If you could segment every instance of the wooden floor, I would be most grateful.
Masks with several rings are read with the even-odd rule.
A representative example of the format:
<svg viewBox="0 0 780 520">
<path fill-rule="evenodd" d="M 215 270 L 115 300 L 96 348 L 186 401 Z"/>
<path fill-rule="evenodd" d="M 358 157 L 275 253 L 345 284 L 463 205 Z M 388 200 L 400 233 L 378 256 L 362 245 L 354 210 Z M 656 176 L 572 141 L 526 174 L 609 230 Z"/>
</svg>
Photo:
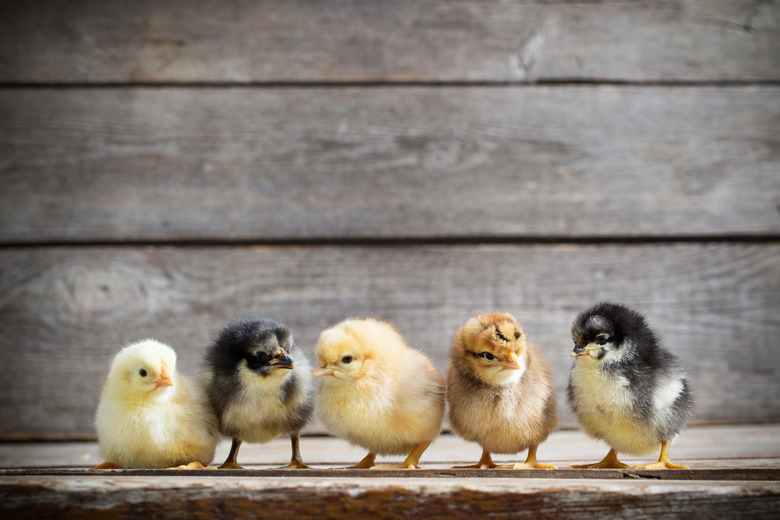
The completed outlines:
<svg viewBox="0 0 780 520">
<path fill-rule="evenodd" d="M 314 469 L 294 471 L 273 469 L 289 462 L 289 442 L 281 438 L 265 445 L 244 445 L 238 460 L 248 469 L 242 471 L 90 470 L 91 466 L 101 462 L 95 442 L 0 444 L 0 501 L 3 517 L 70 517 L 89 518 L 110 516 L 188 518 L 200 515 L 228 518 L 238 514 L 274 518 L 298 518 L 316 516 L 347 518 L 363 515 L 385 518 L 400 516 L 427 518 L 508 517 L 521 518 L 609 516 L 619 518 L 679 517 L 704 518 L 777 518 L 780 507 L 780 424 L 697 427 L 688 429 L 674 445 L 671 460 L 691 466 L 689 470 L 574 470 L 570 465 L 600 459 L 608 449 L 577 431 L 557 431 L 539 450 L 540 462 L 557 464 L 559 470 L 474 470 L 452 469 L 452 465 L 476 463 L 481 449 L 452 435 L 441 435 L 423 456 L 420 470 L 353 471 L 333 469 L 357 462 L 366 453 L 340 440 L 328 437 L 304 437 L 301 444 L 303 459 Z M 524 454 L 516 456 L 496 456 L 495 461 L 505 463 L 520 461 Z M 217 452 L 217 462 L 226 455 L 229 443 L 223 443 Z M 624 458 L 626 462 L 639 464 L 654 461 L 650 458 Z M 378 463 L 400 462 L 400 458 L 384 457 Z"/>
</svg>

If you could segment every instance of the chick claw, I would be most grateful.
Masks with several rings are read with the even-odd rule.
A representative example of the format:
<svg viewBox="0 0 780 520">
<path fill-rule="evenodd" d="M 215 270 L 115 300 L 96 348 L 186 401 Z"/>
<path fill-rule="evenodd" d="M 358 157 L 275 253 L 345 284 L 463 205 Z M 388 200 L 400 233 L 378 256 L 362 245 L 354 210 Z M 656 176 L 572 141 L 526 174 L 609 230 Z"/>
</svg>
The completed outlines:
<svg viewBox="0 0 780 520">
<path fill-rule="evenodd" d="M 376 459 L 376 454 L 370 453 L 355 465 L 346 467 L 340 469 L 370 469 L 374 467 L 375 457 Z"/>
<path fill-rule="evenodd" d="M 669 460 L 669 453 L 670 441 L 663 441 L 661 444 L 661 450 L 658 462 L 651 464 L 634 466 L 633 469 L 689 469 L 687 466 L 674 464 Z"/>
<path fill-rule="evenodd" d="M 400 464 L 377 466 L 370 467 L 372 469 L 376 469 L 380 470 L 385 469 L 419 469 L 418 464 L 420 458 L 432 441 L 424 441 L 417 444 L 410 454 L 407 457 L 404 462 Z"/>
<path fill-rule="evenodd" d="M 628 469 L 630 466 L 619 461 L 617 457 L 617 452 L 613 449 L 611 449 L 602 461 L 593 464 L 577 465 L 573 465 L 572 468 L 579 469 Z"/>
<path fill-rule="evenodd" d="M 418 465 L 411 464 L 402 463 L 398 464 L 386 465 L 377 466 L 373 466 L 369 469 L 376 470 L 402 469 L 419 469 Z"/>
<path fill-rule="evenodd" d="M 689 469 L 688 466 L 674 464 L 667 460 L 665 461 L 661 461 L 652 464 L 642 465 L 633 466 L 633 469 Z"/>
<path fill-rule="evenodd" d="M 211 466 L 204 466 L 200 461 L 194 461 L 189 464 L 166 468 L 166 469 L 185 470 L 214 470 L 218 468 Z"/>
<path fill-rule="evenodd" d="M 513 465 L 499 465 L 498 468 L 516 469 L 558 469 L 557 466 L 553 465 L 540 464 L 537 460 L 536 454 L 538 446 L 534 445 L 529 447 L 529 451 L 525 463 L 517 463 Z"/>
<path fill-rule="evenodd" d="M 504 469 L 558 469 L 556 465 L 551 465 L 541 464 L 537 462 L 530 463 L 526 462 L 524 463 L 518 463 L 511 465 L 500 465 L 496 466 L 497 468 Z"/>
<path fill-rule="evenodd" d="M 246 469 L 242 466 L 241 466 L 235 462 L 229 461 L 225 461 L 223 464 L 218 467 L 218 469 L 234 469 L 241 470 Z"/>
<path fill-rule="evenodd" d="M 490 452 L 483 450 L 483 452 L 479 462 L 473 465 L 461 466 L 456 466 L 452 469 L 493 469 L 498 467 L 492 460 Z"/>
<path fill-rule="evenodd" d="M 119 465 L 118 467 L 115 463 L 109 462 L 104 462 L 90 469 L 119 469 Z"/>
<path fill-rule="evenodd" d="M 273 469 L 312 469 L 312 468 L 297 460 L 292 460 L 287 466 L 279 467 Z"/>
</svg>

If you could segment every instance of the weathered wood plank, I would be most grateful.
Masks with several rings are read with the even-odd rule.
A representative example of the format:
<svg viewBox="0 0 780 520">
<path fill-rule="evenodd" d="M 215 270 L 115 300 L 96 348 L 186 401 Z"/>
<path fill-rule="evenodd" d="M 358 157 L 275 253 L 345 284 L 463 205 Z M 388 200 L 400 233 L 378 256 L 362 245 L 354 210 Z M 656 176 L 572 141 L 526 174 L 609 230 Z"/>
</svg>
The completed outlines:
<svg viewBox="0 0 780 520">
<path fill-rule="evenodd" d="M 775 421 L 780 419 L 779 383 L 780 355 L 774 344 L 780 335 L 780 244 L 668 244 L 621 246 L 612 245 L 345 247 L 212 247 L 29 248 L 0 250 L 0 347 L 7 372 L 15 377 L 0 378 L 0 438 L 75 438 L 93 435 L 92 420 L 105 370 L 118 347 L 150 335 L 175 346 L 184 371 L 192 374 L 207 344 L 226 320 L 241 314 L 265 314 L 290 324 L 300 344 L 311 354 L 321 329 L 350 316 L 372 315 L 391 320 L 443 370 L 454 331 L 470 316 L 484 311 L 507 310 L 517 315 L 532 340 L 541 345 L 552 367 L 556 391 L 562 399 L 571 357 L 570 323 L 576 313 L 600 298 L 623 301 L 644 311 L 672 349 L 688 364 L 697 400 L 696 423 L 719 422 Z M 563 424 L 575 424 L 566 404 L 561 403 Z"/>
<path fill-rule="evenodd" d="M 188 240 L 274 240 L 363 238 L 520 237 L 776 236 L 780 229 L 780 89 L 773 87 L 714 88 L 552 87 L 460 88 L 415 87 L 411 88 L 329 89 L 163 88 L 141 89 L 7 89 L 0 91 L 0 242 L 56 242 Z"/>
<path fill-rule="evenodd" d="M 780 80 L 780 7 L 777 3 L 743 0 L 548 2 L 451 1 L 447 0 L 396 2 L 249 1 L 185 0 L 163 2 L 110 0 L 3 2 L 0 20 L 0 82 L 282 82 L 483 81 L 516 82 L 555 80 L 665 81 Z"/>
<path fill-rule="evenodd" d="M 780 472 L 780 424 L 691 426 L 674 443 L 671 454 L 676 462 L 687 465 L 697 472 L 715 470 L 706 478 L 718 478 L 730 475 L 736 479 L 766 480 Z M 96 442 L 15 442 L 0 444 L 0 468 L 15 468 L 14 472 L 0 470 L 0 476 L 16 474 L 61 474 L 65 471 L 81 472 L 102 462 Z M 541 445 L 539 451 L 540 460 L 557 465 L 561 469 L 569 468 L 573 464 L 595 461 L 606 453 L 606 444 L 587 437 L 581 430 L 557 430 Z M 365 456 L 365 451 L 341 439 L 328 436 L 304 436 L 301 441 L 301 450 L 304 461 L 309 465 L 321 469 L 351 465 Z M 421 469 L 441 473 L 455 465 L 474 464 L 481 455 L 480 446 L 446 433 L 437 438 L 426 451 L 421 461 Z M 243 444 L 240 454 L 240 463 L 256 475 L 277 475 L 272 468 L 283 466 L 289 462 L 290 443 L 288 438 L 279 438 L 264 444 Z M 503 464 L 513 463 L 525 458 L 525 452 L 515 455 L 494 455 L 494 461 Z M 231 442 L 224 441 L 218 447 L 214 461 L 221 462 L 227 457 Z M 652 461 L 655 454 L 644 457 L 621 456 L 628 464 L 641 464 Z M 399 463 L 403 457 L 380 456 L 378 460 L 381 464 Z M 582 470 L 573 478 L 598 478 L 594 471 Z M 678 479 L 681 472 L 667 472 L 667 478 Z M 607 472 L 606 478 L 615 478 L 615 473 Z M 453 476 L 459 473 L 443 472 L 444 476 Z M 487 472 L 481 476 L 488 476 L 497 472 Z"/>
<path fill-rule="evenodd" d="M 254 518 L 296 519 L 301 517 L 358 518 L 369 514 L 375 518 L 468 519 L 483 516 L 494 518 L 534 518 L 547 517 L 581 519 L 584 512 L 600 517 L 643 519 L 672 518 L 775 518 L 780 502 L 780 484 L 773 482 L 662 481 L 630 480 L 581 481 L 566 479 L 500 479 L 474 478 L 438 479 L 385 477 L 363 481 L 347 478 L 254 478 L 226 477 L 210 480 L 203 476 L 159 477 L 136 477 L 128 476 L 75 478 L 71 477 L 30 476 L 0 478 L 0 495 L 5 513 L 14 518 L 37 518 L 150 517 L 191 518 L 203 515 L 215 518 L 250 516 Z"/>
</svg>

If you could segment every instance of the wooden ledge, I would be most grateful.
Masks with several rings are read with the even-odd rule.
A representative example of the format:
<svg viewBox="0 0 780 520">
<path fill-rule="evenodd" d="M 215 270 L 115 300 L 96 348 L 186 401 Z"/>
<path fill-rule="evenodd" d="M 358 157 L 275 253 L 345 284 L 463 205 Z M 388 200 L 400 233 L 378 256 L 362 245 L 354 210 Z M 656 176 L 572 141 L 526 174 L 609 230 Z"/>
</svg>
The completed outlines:
<svg viewBox="0 0 780 520">
<path fill-rule="evenodd" d="M 281 470 L 272 468 L 288 463 L 290 452 L 289 440 L 278 439 L 264 445 L 244 445 L 239 458 L 246 470 L 94 470 L 89 468 L 100 461 L 95 442 L 63 443 L 0 443 L 0 514 L 5 518 L 94 518 L 117 517 L 172 518 L 233 518 L 239 516 L 299 520 L 310 517 L 353 518 L 476 518 L 536 518 L 551 517 L 580 520 L 584 517 L 651 518 L 759 518 L 776 519 L 780 501 L 780 425 L 690 427 L 673 446 L 673 461 L 690 465 L 689 470 L 605 470 L 571 469 L 572 464 L 598 460 L 606 451 L 605 446 L 576 431 L 558 431 L 539 448 L 540 460 L 558 465 L 558 470 L 490 470 L 452 469 L 452 465 L 476 462 L 480 448 L 448 434 L 438 438 L 424 455 L 420 470 L 347 470 L 335 468 L 356 462 L 365 453 L 341 440 L 327 437 L 305 437 L 301 444 L 304 461 L 313 466 L 312 470 Z M 623 461 L 630 464 L 651 462 L 652 457 L 628 458 Z M 217 452 L 217 461 L 223 459 L 228 448 L 224 442 Z M 497 462 L 508 463 L 522 456 L 494 457 Z M 391 457 L 380 459 L 380 463 L 399 462 Z"/>
<path fill-rule="evenodd" d="M 772 468 L 760 467 L 750 461 L 741 461 L 743 465 L 733 468 L 698 468 L 683 470 L 666 470 L 608 469 L 604 470 L 563 468 L 554 470 L 539 470 L 424 468 L 413 470 L 394 469 L 384 470 L 351 470 L 336 468 L 314 468 L 307 470 L 268 469 L 218 470 L 134 469 L 120 469 L 104 470 L 65 468 L 25 468 L 0 470 L 0 477 L 27 476 L 72 477 L 112 477 L 216 478 L 247 478 L 360 479 L 387 478 L 406 479 L 410 478 L 445 479 L 471 478 L 484 479 L 541 479 L 606 480 L 639 479 L 673 481 L 780 481 L 780 467 Z"/>
</svg>

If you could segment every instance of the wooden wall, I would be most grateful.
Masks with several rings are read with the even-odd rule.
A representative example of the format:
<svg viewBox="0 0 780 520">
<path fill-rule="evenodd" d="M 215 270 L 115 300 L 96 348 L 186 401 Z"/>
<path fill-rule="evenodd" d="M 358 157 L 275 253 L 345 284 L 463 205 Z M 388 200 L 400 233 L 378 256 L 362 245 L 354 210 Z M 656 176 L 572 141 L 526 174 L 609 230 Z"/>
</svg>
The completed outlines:
<svg viewBox="0 0 780 520">
<path fill-rule="evenodd" d="M 184 371 L 194 372 L 204 349 L 223 323 L 235 315 L 268 315 L 288 323 L 310 354 L 321 329 L 347 317 L 371 315 L 391 320 L 443 370 L 454 330 L 479 311 L 505 310 L 514 313 L 548 358 L 562 399 L 570 362 L 569 324 L 578 311 L 602 298 L 625 302 L 642 310 L 688 366 L 698 401 L 695 423 L 779 421 L 780 412 L 780 28 L 778 2 L 733 0 L 609 1 L 219 1 L 40 0 L 0 2 L 0 358 L 7 372 L 0 379 L 0 440 L 91 438 L 99 390 L 112 356 L 124 344 L 150 336 L 174 345 Z M 576 424 L 565 403 L 561 421 Z"/>
</svg>

